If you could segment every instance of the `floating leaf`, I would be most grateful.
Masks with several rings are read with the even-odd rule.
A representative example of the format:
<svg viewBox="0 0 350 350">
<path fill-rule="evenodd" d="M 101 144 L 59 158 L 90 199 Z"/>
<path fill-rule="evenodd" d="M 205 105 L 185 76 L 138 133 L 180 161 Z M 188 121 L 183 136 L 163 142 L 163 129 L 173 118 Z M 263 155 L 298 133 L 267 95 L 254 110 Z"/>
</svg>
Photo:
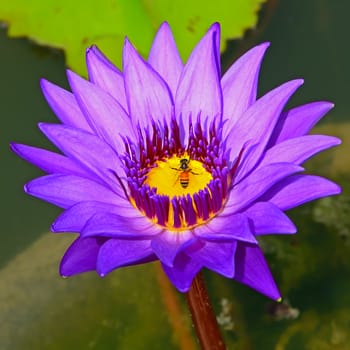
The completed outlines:
<svg viewBox="0 0 350 350">
<path fill-rule="evenodd" d="M 48 45 L 65 51 L 68 66 L 81 73 L 85 72 L 84 54 L 86 47 L 95 44 L 120 67 L 121 60 L 121 49 L 126 34 L 145 57 L 148 51 L 154 35 L 160 23 L 166 20 L 170 23 L 183 58 L 187 57 L 194 45 L 204 33 L 211 23 L 218 21 L 222 23 L 222 49 L 224 48 L 225 40 L 242 36 L 245 30 L 254 26 L 257 20 L 257 13 L 264 0 L 224 0 L 217 2 L 209 2 L 204 7 L 201 0 L 188 1 L 184 0 L 175 1 L 171 0 L 104 0 L 97 2 L 93 0 L 79 0 L 75 1 L 59 0 L 44 1 L 40 0 L 14 0 L 10 1 L 2 1 L 0 8 L 0 19 L 9 25 L 8 34 L 13 37 L 27 37 L 43 45 Z"/>
<path fill-rule="evenodd" d="M 2 350 L 39 349 L 55 350 L 64 349 L 158 349 L 194 349 L 194 340 L 189 332 L 190 328 L 189 320 L 174 288 L 169 291 L 160 290 L 158 282 L 162 277 L 155 274 L 153 264 L 121 269 L 102 279 L 95 273 L 88 273 L 65 279 L 58 276 L 58 264 L 62 253 L 72 240 L 72 236 L 57 236 L 45 234 L 25 250 L 13 258 L 0 272 L 0 346 Z M 178 311 L 177 322 L 182 324 L 174 328 L 172 317 L 167 311 L 169 301 Z M 164 282 L 169 283 L 164 276 Z"/>
</svg>

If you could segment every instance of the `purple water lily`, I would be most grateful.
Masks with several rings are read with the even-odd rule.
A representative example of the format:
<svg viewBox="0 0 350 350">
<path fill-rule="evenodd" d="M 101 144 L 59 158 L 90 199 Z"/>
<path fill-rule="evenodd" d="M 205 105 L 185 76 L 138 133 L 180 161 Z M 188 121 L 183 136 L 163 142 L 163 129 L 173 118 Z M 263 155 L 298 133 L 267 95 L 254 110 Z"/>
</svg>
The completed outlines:
<svg viewBox="0 0 350 350">
<path fill-rule="evenodd" d="M 68 70 L 71 93 L 43 79 L 41 83 L 44 96 L 62 124 L 39 124 L 40 129 L 62 154 L 20 144 L 11 144 L 13 151 L 49 174 L 28 182 L 24 188 L 27 193 L 63 208 L 63 212 L 52 225 L 52 232 L 77 232 L 79 236 L 68 249 L 61 262 L 60 274 L 68 276 L 95 269 L 101 277 L 119 267 L 160 260 L 166 274 L 179 291 L 188 291 L 195 276 L 203 267 L 245 284 L 275 300 L 281 297 L 255 237 L 266 234 L 293 234 L 297 230 L 284 211 L 320 197 L 338 194 L 341 190 L 335 183 L 321 177 L 303 174 L 301 164 L 316 153 L 341 143 L 336 137 L 320 135 L 306 135 L 316 122 L 334 106 L 328 102 L 315 102 L 284 111 L 284 106 L 303 81 L 299 79 L 287 82 L 257 99 L 257 84 L 260 65 L 268 43 L 254 47 L 235 62 L 221 78 L 219 50 L 220 26 L 214 23 L 194 49 L 187 62 L 183 65 L 168 24 L 163 22 L 155 38 L 146 62 L 126 38 L 123 50 L 123 71 L 119 71 L 95 46 L 87 50 L 88 81 Z"/>
</svg>

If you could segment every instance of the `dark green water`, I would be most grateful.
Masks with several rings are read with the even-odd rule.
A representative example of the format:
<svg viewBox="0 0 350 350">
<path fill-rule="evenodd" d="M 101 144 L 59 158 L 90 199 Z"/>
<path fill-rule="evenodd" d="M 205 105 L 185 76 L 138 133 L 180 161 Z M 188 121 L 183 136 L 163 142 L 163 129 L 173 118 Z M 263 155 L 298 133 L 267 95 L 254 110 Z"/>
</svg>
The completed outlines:
<svg viewBox="0 0 350 350">
<path fill-rule="evenodd" d="M 315 132 L 336 135 L 343 139 L 343 146 L 326 152 L 307 164 L 307 170 L 331 178 L 343 186 L 343 196 L 321 200 L 297 209 L 290 213 L 298 228 L 298 235 L 291 237 L 266 237 L 262 243 L 274 274 L 284 296 L 291 306 L 275 305 L 248 288 L 210 273 L 205 274 L 217 313 L 224 312 L 226 319 L 224 334 L 230 349 L 312 349 L 350 349 L 350 199 L 349 182 L 350 160 L 349 156 L 350 130 L 349 106 L 350 56 L 347 22 L 350 5 L 346 0 L 280 1 L 273 9 L 273 1 L 265 10 L 256 31 L 248 33 L 247 38 L 230 44 L 231 52 L 224 55 L 224 66 L 233 54 L 262 41 L 270 41 L 272 44 L 265 58 L 260 79 L 261 94 L 289 79 L 303 77 L 306 83 L 291 102 L 291 106 L 322 99 L 334 101 L 337 107 L 320 123 Z M 181 294 L 160 291 L 155 267 L 151 265 L 120 270 L 101 280 L 92 273 L 64 280 L 57 276 L 58 261 L 71 239 L 68 235 L 55 236 L 47 234 L 51 222 L 59 211 L 45 203 L 24 195 L 22 189 L 23 183 L 41 174 L 38 170 L 22 161 L 8 151 L 8 142 L 13 141 L 47 147 L 47 143 L 35 126 L 40 121 L 52 122 L 56 119 L 45 103 L 39 89 L 39 78 L 44 77 L 61 85 L 66 85 L 63 54 L 49 49 L 40 48 L 25 40 L 8 39 L 4 29 L 0 31 L 1 123 L 0 139 L 1 179 L 0 308 L 0 349 L 191 349 L 183 339 L 193 339 Z M 169 318 L 166 310 L 173 301 L 178 307 Z M 222 308 L 222 299 L 227 299 L 230 308 Z"/>
</svg>

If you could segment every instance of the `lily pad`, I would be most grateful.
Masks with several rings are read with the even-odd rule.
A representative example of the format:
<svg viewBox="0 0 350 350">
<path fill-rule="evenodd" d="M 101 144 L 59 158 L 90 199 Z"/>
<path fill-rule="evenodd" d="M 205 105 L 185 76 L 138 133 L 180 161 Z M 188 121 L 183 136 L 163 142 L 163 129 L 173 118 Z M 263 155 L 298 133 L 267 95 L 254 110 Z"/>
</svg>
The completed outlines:
<svg viewBox="0 0 350 350">
<path fill-rule="evenodd" d="M 184 0 L 175 1 L 171 0 L 102 0 L 98 2 L 91 0 L 78 0 L 73 2 L 68 0 L 53 0 L 49 1 L 33 0 L 15 0 L 11 1 L 3 1 L 0 8 L 0 20 L 9 26 L 8 35 L 12 37 L 27 37 L 42 45 L 46 45 L 65 50 L 67 65 L 79 73 L 85 73 L 84 51 L 89 45 L 96 44 L 119 67 L 121 63 L 121 49 L 126 34 L 145 57 L 148 51 L 154 35 L 161 22 L 167 20 L 171 25 L 182 56 L 185 59 L 195 44 L 204 33 L 211 23 L 217 21 L 222 23 L 222 50 L 226 40 L 241 37 L 246 29 L 253 27 L 257 20 L 257 13 L 264 0 L 224 0 L 217 2 L 209 2 L 204 7 L 201 0 L 188 1 Z"/>
</svg>

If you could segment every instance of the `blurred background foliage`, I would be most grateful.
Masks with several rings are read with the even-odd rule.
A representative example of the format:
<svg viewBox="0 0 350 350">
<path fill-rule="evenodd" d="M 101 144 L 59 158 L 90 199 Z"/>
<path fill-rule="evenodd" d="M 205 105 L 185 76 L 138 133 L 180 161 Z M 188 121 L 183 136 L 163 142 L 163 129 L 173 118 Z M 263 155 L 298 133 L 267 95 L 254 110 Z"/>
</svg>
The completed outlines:
<svg viewBox="0 0 350 350">
<path fill-rule="evenodd" d="M 38 81 L 42 77 L 66 87 L 65 64 L 85 75 L 84 60 L 85 48 L 95 42 L 119 67 L 124 34 L 128 36 L 145 57 L 156 29 L 163 20 L 169 21 L 184 59 L 212 21 L 220 21 L 222 25 L 222 64 L 224 70 L 241 54 L 253 45 L 266 40 L 273 42 L 264 60 L 260 80 L 260 94 L 289 79 L 303 77 L 306 83 L 293 99 L 290 106 L 323 99 L 334 101 L 337 106 L 312 132 L 340 136 L 343 141 L 342 146 L 325 152 L 306 164 L 307 171 L 331 178 L 341 184 L 344 192 L 341 196 L 323 199 L 288 212 L 298 227 L 298 235 L 262 237 L 261 244 L 285 300 L 280 304 L 274 303 L 250 289 L 210 272 L 205 273 L 212 300 L 229 349 L 324 350 L 350 350 L 350 216 L 349 153 L 350 133 L 348 93 L 350 52 L 346 27 L 350 3 L 344 0 L 270 1 L 244 0 L 218 1 L 205 5 L 200 1 L 90 1 L 78 2 L 23 0 L 11 1 L 0 0 L 0 19 L 4 25 L 0 32 L 1 122 L 0 152 L 2 165 L 0 175 L 1 201 L 0 288 L 0 348 L 13 350 L 32 349 L 198 349 L 183 298 L 169 284 L 156 264 L 121 269 L 102 279 L 91 273 L 61 280 L 57 272 L 60 258 L 72 239 L 70 234 L 56 235 L 45 233 L 59 210 L 47 204 L 23 194 L 22 184 L 41 174 L 38 170 L 8 152 L 8 142 L 13 141 L 45 147 L 51 147 L 34 126 L 40 121 L 52 122 L 56 120 L 40 93 Z"/>
</svg>

